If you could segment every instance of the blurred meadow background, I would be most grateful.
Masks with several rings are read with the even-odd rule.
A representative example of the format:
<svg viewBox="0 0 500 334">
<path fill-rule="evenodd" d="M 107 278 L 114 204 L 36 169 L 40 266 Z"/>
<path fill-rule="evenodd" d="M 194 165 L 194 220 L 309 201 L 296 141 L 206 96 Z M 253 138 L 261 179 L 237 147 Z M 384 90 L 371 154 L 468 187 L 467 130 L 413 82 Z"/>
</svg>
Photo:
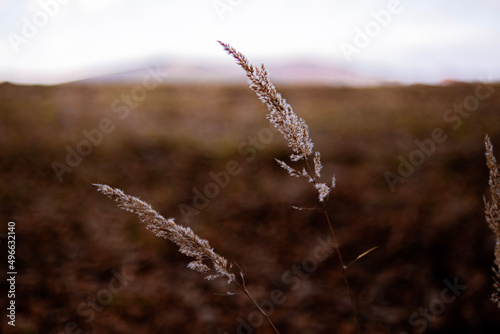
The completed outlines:
<svg viewBox="0 0 500 334">
<path fill-rule="evenodd" d="M 1 3 L 0 94 L 0 239 L 2 277 L 6 276 L 7 222 L 16 222 L 16 327 L 8 326 L 4 310 L 0 326 L 3 333 L 272 333 L 267 323 L 249 328 L 247 324 L 255 323 L 255 309 L 243 295 L 223 295 L 237 290 L 223 280 L 209 281 L 185 267 L 189 259 L 178 253 L 176 246 L 146 230 L 134 215 L 122 211 L 95 190 L 91 183 L 105 183 L 141 198 L 167 218 L 172 217 L 209 241 L 218 253 L 242 266 L 248 286 L 258 301 L 269 300 L 274 290 L 282 291 L 284 300 L 273 308 L 271 317 L 281 333 L 354 333 L 351 308 L 337 259 L 333 254 L 322 261 L 310 262 L 315 250 L 328 236 L 328 227 L 319 210 L 294 210 L 291 205 L 309 208 L 317 205 L 315 189 L 301 179 L 290 178 L 273 159 L 287 160 L 290 150 L 265 119 L 266 108 L 245 85 L 244 73 L 215 41 L 230 42 L 256 64 L 265 63 L 278 89 L 309 126 L 311 136 L 322 156 L 325 178 L 335 174 L 338 182 L 327 205 L 347 263 L 372 246 L 381 247 L 348 269 L 364 333 L 497 333 L 500 329 L 500 310 L 491 302 L 494 237 L 484 220 L 483 196 L 489 196 L 483 139 L 488 132 L 500 158 L 500 92 L 498 60 L 500 49 L 493 43 L 500 29 L 497 20 L 500 8 L 494 1 L 429 2 L 362 1 L 353 6 L 341 1 L 284 2 L 194 1 L 196 6 L 175 1 L 137 6 L 127 1 L 74 1 L 66 3 L 55 1 L 8 1 Z M 0 309 L 7 308 L 7 280 L 1 279 Z M 358 50 L 347 57 L 348 44 Z"/>
</svg>

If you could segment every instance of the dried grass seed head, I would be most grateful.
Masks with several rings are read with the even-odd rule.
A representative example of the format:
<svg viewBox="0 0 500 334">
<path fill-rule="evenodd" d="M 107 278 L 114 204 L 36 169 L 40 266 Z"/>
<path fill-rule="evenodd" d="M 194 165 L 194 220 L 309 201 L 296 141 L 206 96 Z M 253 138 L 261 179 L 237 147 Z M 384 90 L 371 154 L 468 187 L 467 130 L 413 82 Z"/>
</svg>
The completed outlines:
<svg viewBox="0 0 500 334">
<path fill-rule="evenodd" d="M 499 167 L 493 152 L 493 146 L 488 134 L 485 138 L 486 160 L 487 166 L 489 170 L 489 182 L 491 197 L 491 202 L 488 202 L 485 198 L 485 214 L 486 220 L 489 226 L 495 234 L 496 238 L 495 254 L 495 258 L 494 262 L 496 267 L 493 268 L 494 290 L 491 300 L 500 308 L 500 214 L 499 210 L 500 204 L 500 176 Z"/>
<path fill-rule="evenodd" d="M 219 41 L 226 51 L 235 58 L 237 62 L 245 71 L 250 83 L 250 87 L 267 107 L 269 112 L 266 116 L 284 137 L 292 151 L 291 160 L 296 161 L 307 158 L 313 153 L 313 144 L 309 134 L 308 126 L 303 119 L 297 116 L 291 107 L 276 89 L 268 77 L 267 71 L 263 65 L 259 68 L 251 64 L 244 55 L 236 50 L 228 44 Z"/>
<path fill-rule="evenodd" d="M 137 215 L 142 223 L 146 224 L 146 228 L 152 231 L 156 236 L 165 238 L 173 242 L 178 246 L 181 253 L 196 259 L 188 264 L 188 268 L 203 273 L 211 273 L 204 278 L 211 280 L 220 277 L 226 277 L 229 283 L 235 280 L 234 274 L 230 272 L 231 266 L 226 259 L 215 252 L 210 246 L 207 240 L 198 237 L 190 228 L 177 225 L 172 218 L 166 219 L 162 216 L 152 209 L 150 205 L 136 197 L 128 195 L 119 189 L 100 184 L 94 184 L 98 191 L 117 202 L 120 208 Z M 212 262 L 212 269 L 204 263 L 205 260 Z"/>
</svg>

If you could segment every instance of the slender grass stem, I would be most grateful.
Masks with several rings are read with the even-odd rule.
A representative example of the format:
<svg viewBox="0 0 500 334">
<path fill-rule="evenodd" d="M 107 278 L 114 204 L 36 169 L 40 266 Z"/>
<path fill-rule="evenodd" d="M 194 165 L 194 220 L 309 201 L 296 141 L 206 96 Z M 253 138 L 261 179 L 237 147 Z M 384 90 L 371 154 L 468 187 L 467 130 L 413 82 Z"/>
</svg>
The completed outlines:
<svg viewBox="0 0 500 334">
<path fill-rule="evenodd" d="M 336 250 L 341 267 L 346 288 L 350 297 L 353 309 L 357 332 L 361 334 L 361 328 L 359 320 L 359 315 L 358 315 L 356 303 L 354 298 L 353 293 L 350 287 L 349 280 L 347 272 L 347 268 L 344 264 L 343 258 L 341 254 L 340 248 L 336 238 L 332 224 L 326 209 L 326 204 L 323 207 L 323 212 L 328 224 Z"/>
<path fill-rule="evenodd" d="M 326 207 L 330 194 L 329 192 L 327 199 L 322 204 L 322 210 L 329 227 L 330 233 L 334 242 L 336 251 L 341 267 L 343 275 L 344 282 L 351 301 L 357 332 L 361 334 L 361 328 L 356 304 L 352 290 L 350 287 L 349 280 L 347 272 L 347 268 L 344 263 L 339 244 L 335 234 L 331 220 L 329 216 Z M 305 159 L 307 169 L 314 183 L 316 183 L 315 176 L 313 173 L 310 165 L 308 159 Z"/>
<path fill-rule="evenodd" d="M 246 286 L 243 276 L 242 277 L 242 281 L 241 283 L 236 280 L 235 281 L 235 282 L 239 288 L 252 302 L 256 307 L 261 314 L 263 314 L 266 319 L 273 329 L 275 333 L 280 334 L 278 330 L 275 326 L 274 324 L 267 314 L 259 305 L 252 296 Z"/>
</svg>

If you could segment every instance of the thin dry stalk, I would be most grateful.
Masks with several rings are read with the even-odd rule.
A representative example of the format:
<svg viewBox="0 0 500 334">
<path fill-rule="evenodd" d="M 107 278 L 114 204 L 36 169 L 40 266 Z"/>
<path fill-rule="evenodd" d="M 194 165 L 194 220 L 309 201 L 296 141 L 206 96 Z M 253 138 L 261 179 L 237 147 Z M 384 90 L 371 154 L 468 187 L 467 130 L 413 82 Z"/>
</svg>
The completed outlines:
<svg viewBox="0 0 500 334">
<path fill-rule="evenodd" d="M 239 266 L 240 272 L 240 280 L 231 272 L 232 266 L 226 259 L 214 251 L 206 240 L 199 237 L 188 227 L 187 228 L 176 224 L 173 218 L 166 219 L 153 209 L 150 205 L 136 197 L 131 196 L 116 188 L 101 184 L 94 184 L 99 192 L 118 203 L 117 205 L 124 210 L 136 214 L 139 218 L 141 223 L 146 224 L 146 228 L 154 233 L 157 237 L 161 237 L 171 241 L 177 245 L 181 253 L 196 259 L 188 264 L 188 268 L 202 273 L 207 274 L 206 279 L 213 280 L 220 277 L 224 277 L 228 279 L 228 284 L 234 282 L 238 287 L 252 302 L 265 317 L 275 332 L 280 334 L 267 314 L 258 304 L 249 292 L 244 279 L 244 275 Z M 207 265 L 206 262 L 211 262 L 211 266 Z"/>
<path fill-rule="evenodd" d="M 489 170 L 489 182 L 491 197 L 491 203 L 484 199 L 485 205 L 485 214 L 486 220 L 489 226 L 495 234 L 496 238 L 495 257 L 493 270 L 494 290 L 491 300 L 500 308 L 500 215 L 499 211 L 500 203 L 500 175 L 499 166 L 493 153 L 493 146 L 488 135 L 485 136 L 486 159 L 486 163 Z"/>
<path fill-rule="evenodd" d="M 293 152 L 290 157 L 291 161 L 295 162 L 302 161 L 305 167 L 300 171 L 293 168 L 283 161 L 276 159 L 279 165 L 288 172 L 290 176 L 297 177 L 305 177 L 309 182 L 313 184 L 318 193 L 318 199 L 320 207 L 323 212 L 336 247 L 336 251 L 341 267 L 346 288 L 352 303 L 354 318 L 358 332 L 361 332 L 358 314 L 354 297 L 349 282 L 347 271 L 347 266 L 345 265 L 333 227 L 332 223 L 327 211 L 327 202 L 331 191 L 335 186 L 335 177 L 332 177 L 329 184 L 317 181 L 321 176 L 322 165 L 320 152 L 313 151 L 314 145 L 310 137 L 308 127 L 305 121 L 296 114 L 291 107 L 276 89 L 268 77 L 267 71 L 264 66 L 256 67 L 250 63 L 244 55 L 236 50 L 231 45 L 219 41 L 226 51 L 235 58 L 237 62 L 245 71 L 249 81 L 249 86 L 257 95 L 261 101 L 267 105 L 269 112 L 266 116 L 284 137 Z M 369 251 L 362 254 L 365 255 L 375 248 L 373 248 Z M 313 168 L 311 168 L 310 159 L 312 162 Z"/>
</svg>

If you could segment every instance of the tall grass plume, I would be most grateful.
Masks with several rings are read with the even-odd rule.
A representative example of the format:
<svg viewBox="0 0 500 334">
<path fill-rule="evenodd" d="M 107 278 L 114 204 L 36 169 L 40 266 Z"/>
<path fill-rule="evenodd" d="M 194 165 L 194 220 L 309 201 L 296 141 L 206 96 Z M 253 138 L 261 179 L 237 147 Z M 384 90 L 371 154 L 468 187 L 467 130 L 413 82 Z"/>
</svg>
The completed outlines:
<svg viewBox="0 0 500 334">
<path fill-rule="evenodd" d="M 484 198 L 485 206 L 485 214 L 487 223 L 496 236 L 496 243 L 494 255 L 495 257 L 493 270 L 494 290 L 491 300 L 500 308 L 500 210 L 499 212 L 500 204 L 500 175 L 499 166 L 493 153 L 493 146 L 488 134 L 485 138 L 486 158 L 486 163 L 489 170 L 489 182 L 491 197 L 491 203 Z"/>
<path fill-rule="evenodd" d="M 198 236 L 188 227 L 184 227 L 175 223 L 173 218 L 166 219 L 153 209 L 150 205 L 136 197 L 128 195 L 119 189 L 101 184 L 94 184 L 99 192 L 118 203 L 117 206 L 126 211 L 136 214 L 139 218 L 140 222 L 146 224 L 146 228 L 154 233 L 157 237 L 161 237 L 171 241 L 179 247 L 179 252 L 195 259 L 188 264 L 188 268 L 202 273 L 206 274 L 206 279 L 211 280 L 223 277 L 227 278 L 228 284 L 234 282 L 238 287 L 252 302 L 256 307 L 260 313 L 262 313 L 275 332 L 279 334 L 274 324 L 266 313 L 252 296 L 247 288 L 243 273 L 240 268 L 239 276 L 231 272 L 232 264 L 226 259 L 214 251 L 207 240 L 203 239 Z M 227 292 L 228 296 L 234 293 Z"/>
<path fill-rule="evenodd" d="M 295 163 L 303 163 L 302 169 L 294 168 L 282 160 L 275 159 L 280 166 L 287 171 L 290 176 L 306 178 L 313 185 L 318 194 L 319 209 L 323 212 L 336 247 L 336 251 L 340 264 L 346 289 L 350 297 L 357 331 L 361 333 L 361 328 L 355 300 L 349 281 L 347 270 L 349 266 L 378 247 L 374 247 L 358 256 L 354 261 L 345 266 L 344 262 L 330 216 L 327 211 L 327 204 L 329 196 L 335 185 L 335 176 L 331 177 L 328 183 L 320 181 L 322 168 L 320 151 L 313 151 L 314 144 L 310 136 L 308 127 L 304 119 L 298 116 L 291 107 L 277 90 L 269 78 L 267 71 L 264 65 L 257 67 L 250 63 L 246 57 L 229 44 L 219 41 L 222 47 L 235 59 L 237 63 L 245 72 L 249 82 L 249 86 L 267 107 L 269 112 L 265 115 L 273 126 L 282 134 L 288 145 L 293 150 L 289 160 Z"/>
<path fill-rule="evenodd" d="M 203 273 L 207 274 L 206 279 L 211 280 L 221 277 L 227 278 L 229 283 L 235 280 L 235 275 L 230 272 L 232 267 L 228 260 L 216 253 L 210 245 L 208 241 L 199 237 L 188 227 L 187 228 L 176 224 L 173 218 L 166 219 L 158 213 L 148 204 L 136 197 L 131 196 L 116 188 L 101 184 L 94 184 L 99 192 L 118 203 L 119 207 L 124 210 L 135 214 L 139 217 L 140 222 L 146 224 L 146 228 L 154 233 L 157 237 L 161 237 L 171 241 L 179 247 L 179 252 L 196 259 L 188 264 L 188 268 Z M 206 263 L 206 261 L 212 262 L 210 268 Z"/>
</svg>

